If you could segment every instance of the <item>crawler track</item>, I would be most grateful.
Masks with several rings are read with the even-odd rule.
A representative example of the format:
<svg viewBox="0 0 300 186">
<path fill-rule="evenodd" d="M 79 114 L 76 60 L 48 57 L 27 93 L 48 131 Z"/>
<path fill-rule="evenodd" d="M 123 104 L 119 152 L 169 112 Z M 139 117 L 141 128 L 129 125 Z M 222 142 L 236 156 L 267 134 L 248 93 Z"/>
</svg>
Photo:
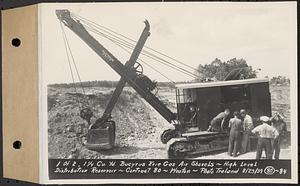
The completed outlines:
<svg viewBox="0 0 300 186">
<path fill-rule="evenodd" d="M 171 139 L 168 143 L 168 154 L 169 158 L 175 159 L 178 158 L 183 158 L 192 157 L 211 154 L 222 151 L 226 151 L 228 147 L 228 134 L 224 133 L 215 133 L 201 132 L 197 132 L 199 133 L 183 134 L 181 138 L 175 138 Z"/>
</svg>

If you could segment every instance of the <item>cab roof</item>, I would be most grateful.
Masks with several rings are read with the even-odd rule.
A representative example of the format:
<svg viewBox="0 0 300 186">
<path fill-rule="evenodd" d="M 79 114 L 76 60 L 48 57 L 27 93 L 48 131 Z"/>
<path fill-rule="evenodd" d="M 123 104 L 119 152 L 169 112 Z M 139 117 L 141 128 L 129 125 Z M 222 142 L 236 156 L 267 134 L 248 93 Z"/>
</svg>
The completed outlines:
<svg viewBox="0 0 300 186">
<path fill-rule="evenodd" d="M 188 89 L 201 88 L 210 87 L 227 86 L 234 85 L 249 84 L 260 83 L 264 83 L 269 82 L 269 79 L 267 78 L 257 79 L 259 78 L 254 78 L 252 79 L 237 80 L 221 81 L 214 82 L 200 83 L 190 83 L 180 84 L 176 84 L 175 87 L 179 89 Z"/>
</svg>

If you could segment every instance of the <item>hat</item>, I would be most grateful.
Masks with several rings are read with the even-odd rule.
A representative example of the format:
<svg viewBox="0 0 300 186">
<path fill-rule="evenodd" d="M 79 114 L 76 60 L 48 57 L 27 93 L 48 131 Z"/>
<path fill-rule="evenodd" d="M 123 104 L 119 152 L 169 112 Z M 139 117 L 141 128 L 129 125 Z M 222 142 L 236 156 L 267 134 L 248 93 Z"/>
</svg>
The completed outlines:
<svg viewBox="0 0 300 186">
<path fill-rule="evenodd" d="M 270 120 L 269 117 L 265 116 L 261 116 L 260 119 L 260 121 L 267 122 Z"/>
<path fill-rule="evenodd" d="M 246 112 L 246 110 L 245 109 L 241 109 L 240 112 L 240 114 L 245 114 Z"/>
</svg>

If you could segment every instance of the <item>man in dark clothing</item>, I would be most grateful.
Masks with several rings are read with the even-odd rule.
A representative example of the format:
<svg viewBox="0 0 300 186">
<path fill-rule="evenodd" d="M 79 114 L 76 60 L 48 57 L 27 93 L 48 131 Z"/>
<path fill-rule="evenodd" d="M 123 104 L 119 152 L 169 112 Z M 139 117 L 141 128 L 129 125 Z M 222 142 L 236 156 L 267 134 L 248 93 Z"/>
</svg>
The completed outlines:
<svg viewBox="0 0 300 186">
<path fill-rule="evenodd" d="M 190 118 L 189 122 L 193 124 L 193 125 L 197 124 L 197 115 L 199 111 L 199 108 L 197 108 L 195 103 L 191 103 L 189 106 Z"/>
<path fill-rule="evenodd" d="M 280 149 L 280 145 L 283 138 L 284 134 L 287 130 L 286 128 L 286 124 L 283 119 L 283 115 L 282 117 L 279 113 L 276 113 L 271 119 L 272 125 L 277 131 L 279 133 L 278 137 L 273 140 L 272 141 L 272 153 L 274 153 L 274 157 L 275 159 L 279 159 Z"/>
<path fill-rule="evenodd" d="M 251 131 L 253 128 L 253 121 L 251 116 L 247 114 L 246 110 L 245 109 L 241 109 L 240 112 L 241 117 L 243 121 L 243 133 L 241 143 L 241 153 L 246 153 L 250 151 L 250 139 Z"/>
<path fill-rule="evenodd" d="M 225 109 L 225 111 L 220 113 L 215 117 L 212 119 L 209 127 L 207 130 L 207 131 L 212 132 L 218 132 L 223 131 L 223 126 L 226 119 L 230 113 L 230 110 L 229 109 Z"/>
<path fill-rule="evenodd" d="M 239 116 L 238 112 L 233 112 L 234 118 L 231 118 L 229 122 L 229 126 L 230 130 L 229 140 L 228 155 L 236 157 L 238 152 L 239 152 L 239 145 L 240 141 L 241 133 L 243 129 L 242 122 L 242 120 L 237 117 Z"/>
</svg>

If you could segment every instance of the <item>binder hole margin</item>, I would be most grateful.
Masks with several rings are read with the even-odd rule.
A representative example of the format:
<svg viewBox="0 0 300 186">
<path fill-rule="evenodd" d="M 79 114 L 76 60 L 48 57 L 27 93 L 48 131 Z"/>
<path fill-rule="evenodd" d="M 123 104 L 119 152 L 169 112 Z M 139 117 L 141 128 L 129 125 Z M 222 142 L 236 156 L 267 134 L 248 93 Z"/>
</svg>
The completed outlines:
<svg viewBox="0 0 300 186">
<path fill-rule="evenodd" d="M 22 145 L 21 141 L 17 140 L 18 141 L 14 141 L 13 144 L 13 148 L 16 149 L 20 149 Z"/>
<path fill-rule="evenodd" d="M 11 44 L 15 47 L 19 47 L 21 44 L 21 40 L 18 38 L 13 38 L 11 42 Z"/>
</svg>

